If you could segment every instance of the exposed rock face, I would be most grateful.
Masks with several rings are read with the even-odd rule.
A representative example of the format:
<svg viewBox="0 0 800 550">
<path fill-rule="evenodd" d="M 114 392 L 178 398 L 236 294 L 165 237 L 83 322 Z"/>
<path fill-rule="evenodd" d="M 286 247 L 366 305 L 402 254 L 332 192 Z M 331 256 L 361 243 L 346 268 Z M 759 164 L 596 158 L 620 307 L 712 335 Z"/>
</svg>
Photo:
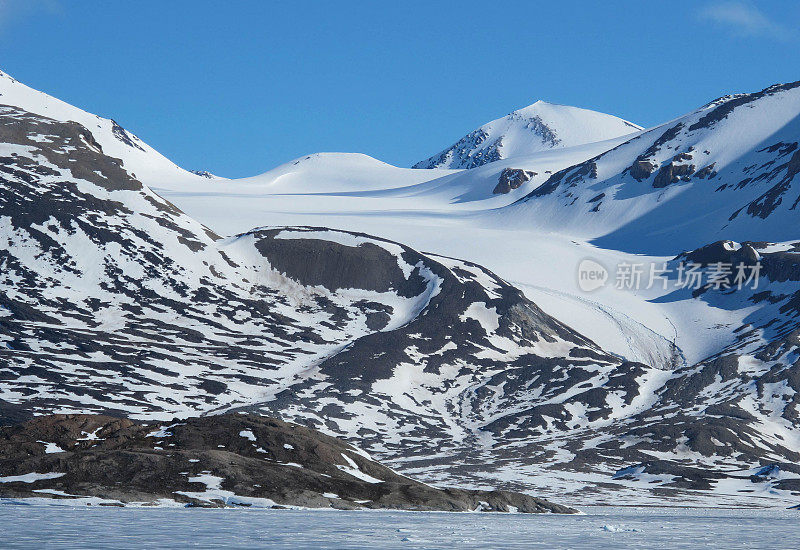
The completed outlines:
<svg viewBox="0 0 800 550">
<path fill-rule="evenodd" d="M 123 419 L 97 415 L 56 415 L 39 417 L 20 425 L 0 427 L 0 497 L 48 497 L 55 498 L 100 497 L 105 504 L 154 503 L 163 498 L 198 506 L 277 506 L 462 511 L 501 511 L 575 513 L 573 509 L 515 492 L 438 489 L 399 475 L 369 458 L 363 451 L 312 429 L 256 415 L 229 414 L 173 421 L 167 425 L 146 425 Z"/>
<path fill-rule="evenodd" d="M 702 168 L 695 173 L 694 176 L 699 179 L 703 179 L 707 178 L 712 180 L 716 175 L 715 167 L 716 163 L 711 163 L 711 164 Z"/>
<path fill-rule="evenodd" d="M 631 176 L 638 181 L 648 178 L 658 166 L 658 162 L 654 158 L 664 146 L 667 143 L 675 138 L 683 127 L 683 124 L 679 123 L 674 126 L 669 128 L 665 131 L 641 154 L 637 158 L 630 167 L 626 169 Z"/>
<path fill-rule="evenodd" d="M 630 176 L 639 181 L 648 178 L 653 172 L 657 166 L 650 161 L 646 160 L 638 160 L 633 163 L 629 169 Z"/>
<path fill-rule="evenodd" d="M 502 137 L 492 140 L 486 130 L 479 128 L 465 136 L 448 149 L 426 160 L 417 163 L 412 167 L 416 169 L 437 168 L 473 168 L 496 161 L 501 159 L 500 150 L 502 146 Z"/>
<path fill-rule="evenodd" d="M 732 264 L 734 265 L 742 262 L 748 265 L 752 264 L 761 259 L 760 255 L 754 247 L 752 243 L 743 243 L 741 244 L 729 241 L 718 241 L 684 254 L 680 255 L 677 259 L 685 259 L 689 261 L 704 265 L 720 262 Z"/>
<path fill-rule="evenodd" d="M 738 94 L 725 96 L 709 103 L 708 106 L 713 108 L 695 123 L 689 127 L 689 131 L 692 131 L 710 127 L 727 118 L 735 109 L 755 102 L 763 98 L 773 96 L 782 92 L 794 89 L 800 86 L 800 82 L 791 82 L 793 83 L 777 84 L 767 87 L 759 92 L 748 94 Z"/>
<path fill-rule="evenodd" d="M 591 160 L 587 160 L 576 167 L 571 167 L 557 172 L 553 174 L 541 185 L 517 202 L 518 203 L 524 202 L 532 197 L 539 197 L 546 196 L 552 193 L 562 185 L 569 187 L 574 187 L 576 182 L 584 178 L 597 178 L 597 164 Z"/>
<path fill-rule="evenodd" d="M 662 188 L 674 183 L 681 181 L 689 181 L 689 176 L 695 172 L 695 166 L 691 164 L 679 164 L 680 161 L 691 159 L 691 155 L 678 155 L 670 162 L 662 167 L 656 175 L 653 181 L 653 188 Z"/>
<path fill-rule="evenodd" d="M 800 150 L 795 151 L 787 165 L 787 177 L 792 178 L 800 172 Z"/>
<path fill-rule="evenodd" d="M 493 194 L 508 194 L 511 190 L 516 189 L 536 175 L 536 172 L 520 169 L 506 168 L 501 171 L 498 183 L 493 190 Z"/>
</svg>

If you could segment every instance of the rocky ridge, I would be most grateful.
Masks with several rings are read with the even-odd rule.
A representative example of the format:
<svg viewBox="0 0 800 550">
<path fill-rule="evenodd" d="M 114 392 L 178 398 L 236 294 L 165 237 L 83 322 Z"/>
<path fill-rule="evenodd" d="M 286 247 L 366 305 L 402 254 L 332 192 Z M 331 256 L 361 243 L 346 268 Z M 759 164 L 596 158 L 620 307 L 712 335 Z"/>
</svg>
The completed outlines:
<svg viewBox="0 0 800 550">
<path fill-rule="evenodd" d="M 98 415 L 57 415 L 37 417 L 23 424 L 0 427 L 0 499 L 33 498 L 68 499 L 104 505 L 181 505 L 208 507 L 236 506 L 333 508 L 349 510 L 366 509 L 394 509 L 428 511 L 478 511 L 534 513 L 576 513 L 574 509 L 518 493 L 436 488 L 402 476 L 371 459 L 364 451 L 312 429 L 256 415 L 229 414 L 170 421 L 166 424 L 137 423 L 130 420 Z"/>
</svg>

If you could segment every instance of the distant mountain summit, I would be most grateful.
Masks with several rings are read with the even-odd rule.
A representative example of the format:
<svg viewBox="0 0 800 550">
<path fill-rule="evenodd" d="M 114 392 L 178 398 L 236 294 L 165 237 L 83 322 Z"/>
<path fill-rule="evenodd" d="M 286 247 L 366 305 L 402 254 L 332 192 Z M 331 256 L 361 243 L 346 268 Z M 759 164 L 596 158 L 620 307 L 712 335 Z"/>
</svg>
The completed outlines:
<svg viewBox="0 0 800 550">
<path fill-rule="evenodd" d="M 614 116 L 580 108 L 539 101 L 490 122 L 471 132 L 447 149 L 425 160 L 416 163 L 413 168 L 436 168 L 469 169 L 499 160 L 530 154 L 549 149 L 571 147 L 615 138 L 642 130 L 640 126 Z"/>
</svg>

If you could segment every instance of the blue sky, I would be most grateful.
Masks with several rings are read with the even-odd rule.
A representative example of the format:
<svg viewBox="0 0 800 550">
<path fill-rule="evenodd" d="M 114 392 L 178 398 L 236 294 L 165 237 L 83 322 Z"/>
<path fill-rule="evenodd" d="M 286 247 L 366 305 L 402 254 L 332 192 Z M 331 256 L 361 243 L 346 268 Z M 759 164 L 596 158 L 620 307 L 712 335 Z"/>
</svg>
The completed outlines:
<svg viewBox="0 0 800 550">
<path fill-rule="evenodd" d="M 800 80 L 800 1 L 626 1 L 428 2 L 184 1 L 0 0 L 0 68 L 23 82 L 97 114 L 112 117 L 180 165 L 232 177 L 257 174 L 296 157 L 316 151 L 362 152 L 405 167 L 438 151 L 481 124 L 540 99 L 608 112 L 646 126 L 669 120 L 725 93 L 757 90 L 773 83 Z"/>
</svg>

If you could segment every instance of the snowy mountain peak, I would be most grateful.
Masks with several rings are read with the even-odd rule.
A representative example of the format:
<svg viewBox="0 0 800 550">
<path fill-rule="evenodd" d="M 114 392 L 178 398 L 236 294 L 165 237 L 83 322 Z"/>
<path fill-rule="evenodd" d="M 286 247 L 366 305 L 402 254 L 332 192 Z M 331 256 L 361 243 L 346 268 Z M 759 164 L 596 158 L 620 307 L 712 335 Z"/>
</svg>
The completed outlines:
<svg viewBox="0 0 800 550">
<path fill-rule="evenodd" d="M 551 109 L 565 108 L 570 109 L 580 109 L 578 108 L 572 107 L 555 103 L 551 103 L 543 100 L 538 100 L 533 103 L 525 107 L 516 110 L 509 114 L 508 116 L 516 115 L 531 118 L 545 114 Z"/>
<path fill-rule="evenodd" d="M 527 106 L 519 109 L 513 112 L 514 113 L 524 114 L 531 113 L 536 113 L 541 109 L 547 106 L 554 105 L 558 104 L 552 104 L 543 100 L 538 100 L 533 103 Z"/>
<path fill-rule="evenodd" d="M 442 168 L 469 169 L 499 160 L 530 154 L 550 149 L 576 146 L 610 139 L 640 131 L 641 127 L 617 117 L 585 109 L 538 100 L 534 103 L 484 125 L 463 137 L 451 147 L 434 156 L 415 164 L 413 168 Z"/>
</svg>

